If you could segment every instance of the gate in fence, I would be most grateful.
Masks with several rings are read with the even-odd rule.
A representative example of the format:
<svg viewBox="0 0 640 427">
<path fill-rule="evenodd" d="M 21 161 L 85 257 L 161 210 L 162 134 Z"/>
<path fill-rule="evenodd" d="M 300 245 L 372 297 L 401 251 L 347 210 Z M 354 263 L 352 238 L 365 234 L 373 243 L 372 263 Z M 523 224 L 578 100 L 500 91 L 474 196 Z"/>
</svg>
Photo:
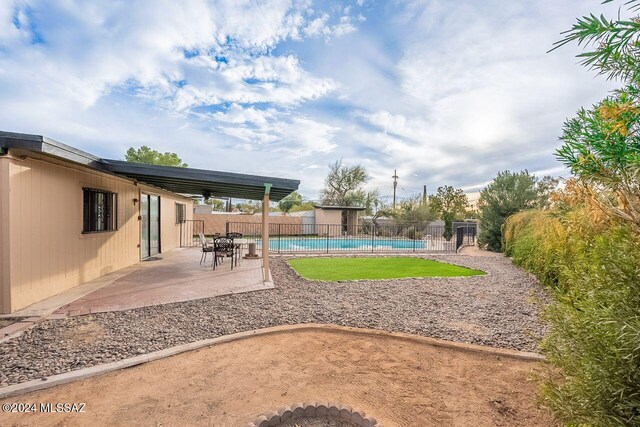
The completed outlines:
<svg viewBox="0 0 640 427">
<path fill-rule="evenodd" d="M 202 233 L 204 234 L 204 220 L 181 220 L 180 223 L 180 247 L 191 247 L 200 245 L 199 234 Z"/>
<path fill-rule="evenodd" d="M 378 252 L 455 252 L 458 247 L 456 229 L 417 223 L 407 223 L 392 225 L 377 225 L 373 223 L 366 223 L 350 226 L 345 230 L 342 224 L 302 224 L 270 223 L 269 228 L 269 247 L 272 252 L 281 253 L 295 253 Z M 226 232 L 241 233 L 246 243 L 256 243 L 258 250 L 261 246 L 262 223 L 226 222 Z M 468 241 L 473 233 L 470 227 L 462 228 L 463 241 Z"/>
<path fill-rule="evenodd" d="M 477 231 L 477 223 L 466 222 L 462 223 L 459 222 L 457 223 L 454 222 L 454 226 L 456 231 L 456 252 L 464 246 L 469 245 L 473 245 L 475 242 L 475 238 Z"/>
</svg>

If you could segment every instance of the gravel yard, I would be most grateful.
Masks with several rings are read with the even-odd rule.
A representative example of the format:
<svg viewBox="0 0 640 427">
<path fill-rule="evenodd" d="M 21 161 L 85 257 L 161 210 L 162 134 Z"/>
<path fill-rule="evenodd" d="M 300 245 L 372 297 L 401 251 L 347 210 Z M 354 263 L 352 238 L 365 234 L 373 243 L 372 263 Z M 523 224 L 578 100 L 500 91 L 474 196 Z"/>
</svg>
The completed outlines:
<svg viewBox="0 0 640 427">
<path fill-rule="evenodd" d="M 327 323 L 410 333 L 457 341 L 536 352 L 538 339 L 544 334 L 545 327 L 538 317 L 537 302 L 545 298 L 537 281 L 502 257 L 452 256 L 429 256 L 429 258 L 486 271 L 486 276 L 346 282 L 313 282 L 299 278 L 289 267 L 284 258 L 272 259 L 272 268 L 276 289 L 143 308 L 127 311 L 96 314 L 43 322 L 16 338 L 0 344 L 0 385 L 4 386 L 98 364 L 117 360 L 181 344 L 232 333 L 286 324 L 312 323 Z"/>
</svg>

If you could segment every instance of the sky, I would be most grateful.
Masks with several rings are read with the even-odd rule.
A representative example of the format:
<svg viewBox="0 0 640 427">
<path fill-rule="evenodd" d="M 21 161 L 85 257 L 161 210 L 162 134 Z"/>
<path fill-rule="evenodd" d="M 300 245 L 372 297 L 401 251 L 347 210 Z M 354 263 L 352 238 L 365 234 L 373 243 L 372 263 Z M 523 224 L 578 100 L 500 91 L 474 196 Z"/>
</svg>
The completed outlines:
<svg viewBox="0 0 640 427">
<path fill-rule="evenodd" d="M 568 175 L 554 156 L 564 120 L 605 96 L 615 85 L 578 64 L 576 45 L 546 53 L 578 17 L 592 12 L 615 16 L 619 4 L 602 5 L 596 0 L 538 0 L 534 1 L 470 0 L 245 1 L 95 0 L 1 0 L 0 5 L 0 130 L 44 135 L 105 158 L 123 159 L 127 147 L 146 145 L 158 150 L 175 152 L 192 167 L 300 179 L 303 196 L 316 199 L 330 163 L 363 164 L 370 174 L 369 188 L 379 188 L 384 197 L 392 195 L 392 173 L 397 169 L 399 198 L 419 193 L 425 184 L 430 194 L 443 185 L 454 185 L 474 195 L 501 170 L 528 170 L 536 174 Z"/>
</svg>

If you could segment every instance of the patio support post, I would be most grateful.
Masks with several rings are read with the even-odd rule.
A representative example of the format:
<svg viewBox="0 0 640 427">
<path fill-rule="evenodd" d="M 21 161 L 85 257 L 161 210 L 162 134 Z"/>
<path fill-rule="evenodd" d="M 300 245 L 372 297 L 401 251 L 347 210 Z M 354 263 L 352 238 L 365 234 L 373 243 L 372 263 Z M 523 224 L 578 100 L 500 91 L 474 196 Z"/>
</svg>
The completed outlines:
<svg viewBox="0 0 640 427">
<path fill-rule="evenodd" d="M 263 263 L 264 281 L 270 281 L 269 249 L 269 205 L 271 184 L 265 183 L 265 192 L 263 197 L 262 206 L 262 255 Z"/>
</svg>

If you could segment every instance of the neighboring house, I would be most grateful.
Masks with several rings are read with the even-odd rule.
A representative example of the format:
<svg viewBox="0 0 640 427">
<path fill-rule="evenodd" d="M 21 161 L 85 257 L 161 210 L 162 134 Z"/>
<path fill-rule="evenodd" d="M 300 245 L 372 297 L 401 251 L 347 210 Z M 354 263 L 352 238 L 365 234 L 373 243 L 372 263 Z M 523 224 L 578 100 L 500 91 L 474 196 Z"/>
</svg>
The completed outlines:
<svg viewBox="0 0 640 427">
<path fill-rule="evenodd" d="M 0 132 L 0 313 L 10 313 L 70 288 L 179 246 L 181 224 L 193 218 L 192 195 L 246 198 L 254 200 L 279 200 L 298 188 L 300 181 L 250 175 L 134 163 L 100 158 L 42 136 Z"/>
</svg>

